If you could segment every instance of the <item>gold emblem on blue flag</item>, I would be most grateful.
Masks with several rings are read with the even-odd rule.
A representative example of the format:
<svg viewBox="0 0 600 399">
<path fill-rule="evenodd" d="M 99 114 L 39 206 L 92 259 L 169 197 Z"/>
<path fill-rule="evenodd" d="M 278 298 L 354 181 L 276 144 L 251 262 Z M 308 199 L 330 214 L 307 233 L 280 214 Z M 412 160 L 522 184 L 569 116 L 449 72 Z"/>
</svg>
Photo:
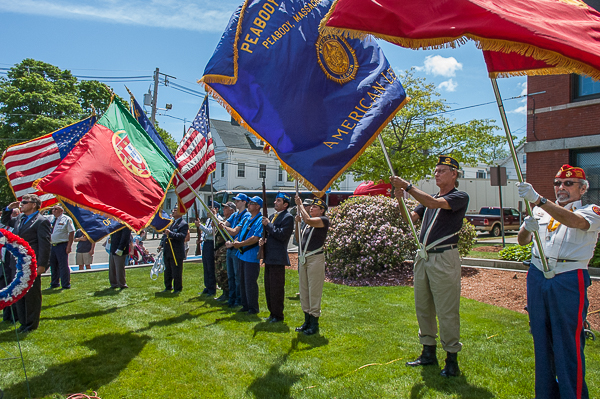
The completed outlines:
<svg viewBox="0 0 600 399">
<path fill-rule="evenodd" d="M 359 66 L 357 58 L 354 50 L 343 37 L 332 35 L 320 35 L 316 43 L 317 57 L 320 66 L 327 78 L 341 84 L 347 83 L 355 78 Z"/>
</svg>

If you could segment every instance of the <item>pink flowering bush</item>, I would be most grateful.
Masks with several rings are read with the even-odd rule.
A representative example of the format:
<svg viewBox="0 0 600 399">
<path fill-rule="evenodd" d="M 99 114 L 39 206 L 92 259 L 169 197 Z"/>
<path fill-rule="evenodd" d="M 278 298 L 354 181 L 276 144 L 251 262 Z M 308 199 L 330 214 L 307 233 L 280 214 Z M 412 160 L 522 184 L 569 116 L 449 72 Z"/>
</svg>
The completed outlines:
<svg viewBox="0 0 600 399">
<path fill-rule="evenodd" d="M 340 206 L 331 209 L 328 213 L 330 220 L 330 226 L 325 244 L 326 258 L 326 271 L 333 277 L 356 279 L 375 276 L 385 271 L 401 267 L 404 261 L 414 259 L 417 250 L 417 246 L 408 224 L 404 222 L 400 215 L 400 207 L 396 199 L 380 196 L 357 196 L 344 201 Z M 461 231 L 459 243 L 459 251 L 463 257 L 464 250 L 460 247 L 467 248 L 465 254 L 469 252 L 475 235 L 474 227 L 466 222 Z M 409 210 L 413 210 L 417 204 L 414 200 L 407 200 L 406 204 Z M 416 224 L 417 233 L 420 225 Z"/>
<path fill-rule="evenodd" d="M 373 276 L 378 274 L 387 269 L 401 266 L 406 259 L 413 259 L 417 247 L 409 226 L 401 218 L 397 200 L 382 196 L 359 196 L 350 198 L 337 207 L 330 210 L 328 214 L 331 222 L 325 245 L 326 253 L 326 269 L 332 276 L 348 278 L 357 278 Z M 407 201 L 407 206 L 411 211 L 417 204 L 413 201 Z"/>
</svg>

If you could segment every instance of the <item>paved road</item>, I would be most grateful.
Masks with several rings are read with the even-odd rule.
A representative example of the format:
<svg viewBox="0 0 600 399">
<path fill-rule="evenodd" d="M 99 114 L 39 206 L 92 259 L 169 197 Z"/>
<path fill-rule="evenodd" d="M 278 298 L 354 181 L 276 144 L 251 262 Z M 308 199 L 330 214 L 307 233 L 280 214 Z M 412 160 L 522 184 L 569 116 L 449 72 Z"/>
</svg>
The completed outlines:
<svg viewBox="0 0 600 399">
<path fill-rule="evenodd" d="M 94 253 L 93 264 L 99 264 L 108 263 L 108 254 L 102 244 L 104 241 L 96 243 Z M 157 253 L 156 249 L 160 243 L 160 239 L 148 239 L 144 241 L 144 246 L 148 249 L 150 253 Z M 73 243 L 73 252 L 69 254 L 69 263 L 71 266 L 76 265 L 75 259 L 75 255 L 76 243 Z M 192 238 L 191 243 L 195 244 L 195 238 Z M 190 247 L 195 248 L 194 245 Z"/>
</svg>

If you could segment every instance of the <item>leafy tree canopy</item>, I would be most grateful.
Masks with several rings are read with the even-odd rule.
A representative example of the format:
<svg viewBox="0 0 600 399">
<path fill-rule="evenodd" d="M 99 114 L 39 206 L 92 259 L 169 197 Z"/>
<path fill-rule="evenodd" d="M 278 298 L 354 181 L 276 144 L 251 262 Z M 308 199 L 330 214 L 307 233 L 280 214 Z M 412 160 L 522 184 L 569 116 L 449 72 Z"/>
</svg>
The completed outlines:
<svg viewBox="0 0 600 399">
<path fill-rule="evenodd" d="M 0 78 L 0 151 L 4 151 L 8 146 L 36 138 L 88 117 L 94 112 L 100 115 L 107 109 L 111 101 L 112 89 L 98 81 L 79 81 L 67 70 L 63 70 L 50 64 L 32 59 L 25 59 L 8 70 L 7 77 Z M 9 186 L 3 169 L 0 176 L 0 203 L 5 204 L 15 200 Z M 170 149 L 178 147 L 168 132 L 157 127 L 159 133 Z M 120 101 L 128 107 L 128 102 L 115 95 L 115 101 Z"/>
<path fill-rule="evenodd" d="M 465 123 L 458 123 L 444 115 L 450 108 L 440 96 L 433 83 L 427 83 L 425 78 L 414 77 L 414 69 L 406 70 L 401 79 L 407 93 L 411 100 L 396 115 L 382 132 L 382 137 L 387 148 L 396 174 L 410 181 L 417 181 L 431 175 L 440 155 L 451 155 L 458 160 L 461 165 L 475 165 L 479 163 L 489 164 L 495 159 L 506 156 L 503 151 L 505 136 L 493 134 L 499 128 L 492 124 L 496 121 L 485 119 L 475 119 Z M 390 172 L 378 140 L 376 140 L 357 160 L 347 171 L 354 173 L 357 179 L 378 181 L 382 179 L 389 181 Z"/>
</svg>

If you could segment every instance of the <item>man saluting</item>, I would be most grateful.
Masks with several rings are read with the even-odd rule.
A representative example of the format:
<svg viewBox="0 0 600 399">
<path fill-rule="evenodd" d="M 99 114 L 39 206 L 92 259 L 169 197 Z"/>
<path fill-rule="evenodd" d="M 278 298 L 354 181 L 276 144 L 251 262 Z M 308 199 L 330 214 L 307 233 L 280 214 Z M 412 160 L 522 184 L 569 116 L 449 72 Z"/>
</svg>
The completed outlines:
<svg viewBox="0 0 600 399">
<path fill-rule="evenodd" d="M 417 253 L 414 269 L 414 289 L 416 313 L 419 326 L 419 336 L 423 349 L 422 353 L 415 361 L 405 363 L 411 366 L 437 365 L 436 348 L 437 329 L 436 316 L 439 322 L 440 340 L 443 348 L 447 353 L 446 364 L 440 375 L 447 377 L 458 376 L 460 372 L 457 360 L 457 354 L 462 348 L 460 341 L 460 317 L 459 312 L 461 285 L 461 269 L 458 248 L 458 236 L 469 201 L 468 194 L 458 190 L 459 163 L 450 156 L 440 156 L 434 171 L 436 184 L 439 188 L 439 193 L 432 196 L 414 187 L 406 181 L 396 176 L 391 177 L 391 182 L 396 189 L 396 198 L 402 198 L 405 191 L 410 194 L 420 203 L 410 215 L 412 221 L 423 220 L 419 240 L 421 249 Z M 405 221 L 408 216 L 403 214 Z"/>
<path fill-rule="evenodd" d="M 526 217 L 518 235 L 519 245 L 525 245 L 532 241 L 532 232 L 539 231 L 540 239 L 547 261 L 549 271 L 544 274 L 538 244 L 534 243 L 530 268 L 527 277 L 527 302 L 531 331 L 534 342 L 535 364 L 535 390 L 537 398 L 589 398 L 585 380 L 584 337 L 583 324 L 588 309 L 587 288 L 591 283 L 587 265 L 593 254 L 600 226 L 600 207 L 593 205 L 582 206 L 581 198 L 589 186 L 583 169 L 564 164 L 554 178 L 556 204 L 539 195 L 529 183 L 517 183 L 520 197 L 536 205 L 533 211 L 533 217 Z"/>
</svg>

